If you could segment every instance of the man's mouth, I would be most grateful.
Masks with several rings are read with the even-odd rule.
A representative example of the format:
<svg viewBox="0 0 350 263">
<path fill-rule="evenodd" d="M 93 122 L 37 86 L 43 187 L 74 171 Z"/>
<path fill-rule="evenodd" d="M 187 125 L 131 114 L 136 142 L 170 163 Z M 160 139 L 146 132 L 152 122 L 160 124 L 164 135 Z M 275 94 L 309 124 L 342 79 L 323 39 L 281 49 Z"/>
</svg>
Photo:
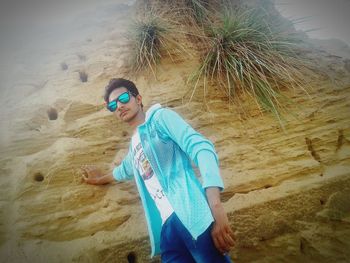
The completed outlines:
<svg viewBox="0 0 350 263">
<path fill-rule="evenodd" d="M 124 111 L 120 113 L 120 116 L 123 117 L 127 112 L 128 111 Z"/>
</svg>

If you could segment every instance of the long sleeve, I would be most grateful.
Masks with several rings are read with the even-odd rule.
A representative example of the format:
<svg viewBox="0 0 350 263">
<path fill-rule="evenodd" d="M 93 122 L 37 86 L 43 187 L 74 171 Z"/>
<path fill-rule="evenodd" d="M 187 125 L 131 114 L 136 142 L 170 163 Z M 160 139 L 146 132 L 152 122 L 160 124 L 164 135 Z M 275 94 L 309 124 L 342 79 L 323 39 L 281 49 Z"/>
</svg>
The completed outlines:
<svg viewBox="0 0 350 263">
<path fill-rule="evenodd" d="M 133 171 L 131 162 L 131 158 L 130 151 L 129 152 L 122 162 L 121 163 L 121 164 L 113 169 L 113 175 L 114 179 L 120 181 L 124 181 L 133 179 Z"/>
<path fill-rule="evenodd" d="M 203 179 L 203 187 L 217 186 L 223 189 L 223 183 L 219 173 L 218 157 L 212 142 L 196 131 L 174 111 L 165 108 L 161 113 L 161 116 L 158 123 L 162 133 L 171 138 L 189 157 L 199 168 Z"/>
<path fill-rule="evenodd" d="M 197 156 L 197 162 L 196 162 L 199 168 L 203 181 L 202 186 L 203 188 L 212 187 L 219 187 L 221 192 L 224 188 L 224 186 L 223 181 L 220 175 L 218 163 L 217 163 L 215 155 L 212 152 L 204 150 L 205 151 L 200 151 Z"/>
<path fill-rule="evenodd" d="M 196 162 L 197 156 L 198 153 L 203 150 L 211 151 L 214 155 L 218 163 L 218 158 L 213 144 L 201 134 L 193 129 L 181 116 L 174 111 L 169 109 L 163 109 L 159 118 L 158 125 L 162 132 L 162 134 L 165 134 L 173 140 L 189 157 L 192 161 Z"/>
</svg>

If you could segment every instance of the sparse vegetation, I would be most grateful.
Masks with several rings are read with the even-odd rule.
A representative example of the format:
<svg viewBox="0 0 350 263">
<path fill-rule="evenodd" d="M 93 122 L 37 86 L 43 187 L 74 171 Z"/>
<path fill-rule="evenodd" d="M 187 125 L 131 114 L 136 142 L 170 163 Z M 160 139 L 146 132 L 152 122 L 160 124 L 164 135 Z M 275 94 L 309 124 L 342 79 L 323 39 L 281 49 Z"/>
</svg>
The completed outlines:
<svg viewBox="0 0 350 263">
<path fill-rule="evenodd" d="M 237 98 L 240 93 L 245 93 L 251 96 L 256 102 L 260 109 L 271 111 L 277 117 L 281 124 L 281 111 L 284 105 L 282 104 L 288 101 L 287 97 L 282 95 L 280 90 L 285 87 L 302 88 L 301 81 L 301 60 L 296 57 L 293 51 L 296 39 L 287 34 L 285 28 L 281 28 L 276 24 L 272 25 L 267 22 L 272 21 L 262 9 L 251 9 L 247 10 L 235 9 L 227 9 L 219 20 L 211 22 L 208 26 L 206 39 L 207 47 L 205 51 L 202 55 L 200 67 L 193 74 L 190 79 L 194 84 L 191 100 L 200 80 L 202 78 L 205 91 L 209 81 L 221 87 L 230 100 Z"/>
<path fill-rule="evenodd" d="M 184 46 L 196 46 L 199 53 L 200 65 L 190 76 L 188 80 L 193 88 L 190 96 L 191 100 L 199 86 L 203 87 L 205 96 L 209 87 L 220 87 L 230 102 L 240 106 L 240 112 L 246 114 L 241 98 L 246 94 L 253 99 L 261 112 L 268 111 L 273 113 L 283 127 L 283 112 L 286 106 L 293 101 L 280 91 L 289 88 L 296 88 L 305 90 L 303 80 L 304 70 L 309 68 L 304 60 L 298 57 L 296 52 L 300 39 L 293 27 L 293 23 L 283 19 L 276 13 L 267 12 L 264 7 L 268 8 L 269 1 L 265 2 L 258 8 L 239 1 L 235 3 L 223 0 L 183 0 L 178 2 L 158 1 L 145 2 L 146 11 L 142 19 L 135 22 L 129 34 L 132 44 L 130 48 L 133 53 L 132 68 L 135 74 L 149 68 L 156 77 L 156 66 L 160 61 L 163 54 L 167 53 L 171 56 L 170 48 L 180 47 L 181 52 L 185 50 Z M 177 32 L 188 37 L 185 43 L 171 37 L 174 26 Z M 168 20 L 163 19 L 165 12 Z M 175 15 L 176 19 L 171 18 Z"/>
<path fill-rule="evenodd" d="M 208 4 L 209 6 L 208 0 L 185 0 L 185 5 L 190 11 L 192 16 L 193 16 L 197 23 L 204 23 L 208 15 Z"/>
<path fill-rule="evenodd" d="M 135 74 L 147 69 L 151 70 L 152 74 L 156 77 L 156 67 L 160 61 L 161 57 L 165 55 L 172 57 L 180 51 L 184 51 L 185 50 L 181 44 L 177 42 L 174 36 L 175 32 L 171 23 L 160 14 L 156 14 L 156 10 L 150 10 L 147 14 L 134 21 L 130 28 L 128 36 L 130 41 L 131 59 L 131 69 Z"/>
</svg>

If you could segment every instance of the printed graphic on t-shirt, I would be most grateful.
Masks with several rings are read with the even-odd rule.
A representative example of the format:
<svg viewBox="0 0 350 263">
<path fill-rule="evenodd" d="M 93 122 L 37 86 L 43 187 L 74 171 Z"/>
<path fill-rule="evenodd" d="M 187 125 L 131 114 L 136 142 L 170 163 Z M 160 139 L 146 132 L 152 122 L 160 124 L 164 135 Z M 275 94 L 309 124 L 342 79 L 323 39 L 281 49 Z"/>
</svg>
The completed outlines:
<svg viewBox="0 0 350 263">
<path fill-rule="evenodd" d="M 165 221 L 174 211 L 165 194 L 161 185 L 148 160 L 143 150 L 142 145 L 140 139 L 139 133 L 138 132 L 132 136 L 132 144 L 134 160 L 134 167 L 138 170 L 140 175 L 144 182 L 147 190 L 150 195 L 153 199 L 160 213 L 162 219 L 162 223 L 166 222 Z"/>
<path fill-rule="evenodd" d="M 163 190 L 161 189 L 157 189 L 156 191 L 152 196 L 154 200 L 159 199 L 161 199 L 165 196 Z"/>
<path fill-rule="evenodd" d="M 136 162 L 135 165 L 141 173 L 142 178 L 145 180 L 146 180 L 150 179 L 153 175 L 153 171 L 148 160 L 147 159 L 143 151 L 142 150 L 142 146 L 140 142 L 135 148 L 135 153 L 136 151 L 135 157 L 136 155 L 135 162 Z"/>
</svg>

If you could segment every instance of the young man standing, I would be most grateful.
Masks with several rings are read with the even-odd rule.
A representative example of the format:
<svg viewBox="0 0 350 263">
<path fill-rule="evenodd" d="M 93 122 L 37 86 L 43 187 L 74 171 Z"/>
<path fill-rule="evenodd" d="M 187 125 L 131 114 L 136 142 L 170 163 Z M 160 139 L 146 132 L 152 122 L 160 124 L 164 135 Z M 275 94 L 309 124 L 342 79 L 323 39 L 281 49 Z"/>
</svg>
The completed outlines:
<svg viewBox="0 0 350 263">
<path fill-rule="evenodd" d="M 115 167 L 112 174 L 102 174 L 94 167 L 84 167 L 84 180 L 91 184 L 104 184 L 116 180 L 121 181 L 135 179 L 145 213 L 152 249 L 152 256 L 161 253 L 162 262 L 181 263 L 199 262 L 204 263 L 212 263 L 231 262 L 227 253 L 234 244 L 234 236 L 229 224 L 228 219 L 220 200 L 220 192 L 223 188 L 223 183 L 219 174 L 218 157 L 212 143 L 197 132 L 175 112 L 166 108 L 162 108 L 159 104 L 153 105 L 145 114 L 143 110 L 142 98 L 133 82 L 125 79 L 112 79 L 106 88 L 104 97 L 108 109 L 115 114 L 117 118 L 129 124 L 133 134 L 128 153 L 119 166 Z M 202 183 L 198 180 L 192 167 L 191 160 L 199 168 L 202 179 Z"/>
</svg>

